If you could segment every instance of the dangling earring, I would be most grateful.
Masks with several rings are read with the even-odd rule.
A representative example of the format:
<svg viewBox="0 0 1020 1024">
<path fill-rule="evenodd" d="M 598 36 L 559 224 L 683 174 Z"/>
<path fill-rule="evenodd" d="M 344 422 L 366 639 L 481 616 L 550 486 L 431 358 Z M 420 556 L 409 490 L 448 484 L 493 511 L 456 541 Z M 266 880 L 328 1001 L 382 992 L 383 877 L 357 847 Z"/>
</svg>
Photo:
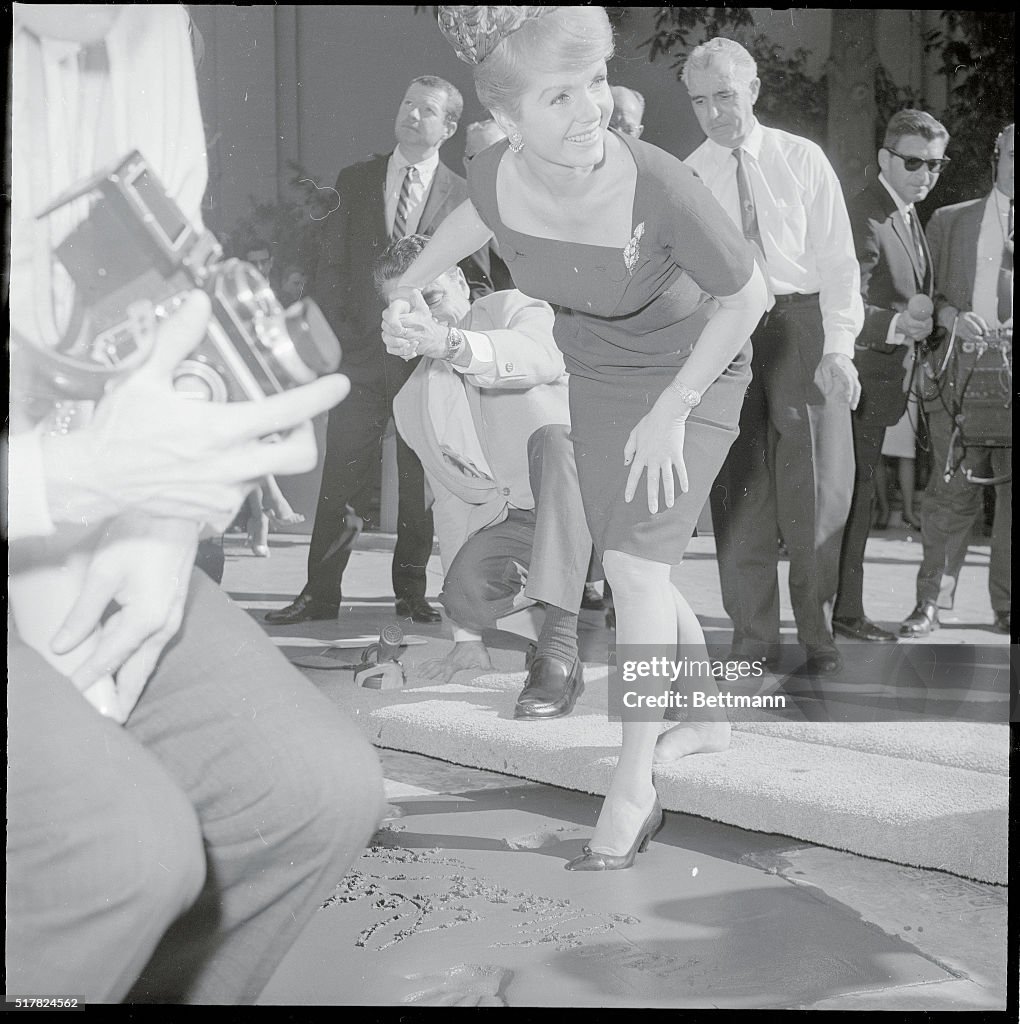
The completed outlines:
<svg viewBox="0 0 1020 1024">
<path fill-rule="evenodd" d="M 513 129 L 508 136 L 509 144 L 509 149 L 516 154 L 520 153 L 524 147 L 524 142 L 523 137 L 518 129 Z"/>
</svg>

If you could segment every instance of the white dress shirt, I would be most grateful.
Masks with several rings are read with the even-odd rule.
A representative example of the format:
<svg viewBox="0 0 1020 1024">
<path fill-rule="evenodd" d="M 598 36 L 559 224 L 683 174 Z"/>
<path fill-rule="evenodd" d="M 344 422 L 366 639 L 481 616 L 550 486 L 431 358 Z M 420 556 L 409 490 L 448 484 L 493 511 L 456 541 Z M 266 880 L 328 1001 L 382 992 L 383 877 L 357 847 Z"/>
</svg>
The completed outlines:
<svg viewBox="0 0 1020 1024">
<path fill-rule="evenodd" d="M 991 327 L 1012 325 L 1012 317 L 1003 323 L 998 320 L 998 282 L 1004 245 L 1007 238 L 1010 198 L 994 187 L 986 202 L 978 237 L 976 267 L 973 291 L 973 311 Z"/>
<path fill-rule="evenodd" d="M 824 354 L 838 352 L 853 358 L 854 342 L 863 325 L 863 305 L 860 293 L 860 276 L 846 204 L 836 174 L 821 149 L 811 141 L 778 129 L 764 127 L 757 121 L 741 147 L 754 200 L 770 284 L 774 295 L 818 293 L 824 328 Z M 741 222 L 736 175 L 737 165 L 731 150 L 707 138 L 684 162 L 696 172 L 739 228 Z"/>
<path fill-rule="evenodd" d="M 388 160 L 385 188 L 385 210 L 387 230 L 392 235 L 397 206 L 407 167 L 414 166 L 418 172 L 416 181 L 410 187 L 410 205 L 406 221 L 406 234 L 412 234 L 417 231 L 423 210 L 439 161 L 438 151 L 419 163 L 413 164 L 404 157 L 398 145 Z"/>
</svg>

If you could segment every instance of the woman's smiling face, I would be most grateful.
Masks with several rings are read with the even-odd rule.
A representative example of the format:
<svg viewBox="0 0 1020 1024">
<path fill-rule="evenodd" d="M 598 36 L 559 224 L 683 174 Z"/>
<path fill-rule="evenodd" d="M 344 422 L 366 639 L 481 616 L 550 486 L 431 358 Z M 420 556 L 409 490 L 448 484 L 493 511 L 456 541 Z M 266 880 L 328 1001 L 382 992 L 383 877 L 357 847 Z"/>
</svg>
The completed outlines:
<svg viewBox="0 0 1020 1024">
<path fill-rule="evenodd" d="M 606 60 L 599 60 L 579 72 L 535 72 L 528 88 L 521 98 L 517 115 L 509 120 L 523 135 L 526 152 L 547 162 L 566 167 L 591 167 L 601 162 L 604 155 L 605 132 L 613 111 L 613 102 L 607 78 Z"/>
</svg>

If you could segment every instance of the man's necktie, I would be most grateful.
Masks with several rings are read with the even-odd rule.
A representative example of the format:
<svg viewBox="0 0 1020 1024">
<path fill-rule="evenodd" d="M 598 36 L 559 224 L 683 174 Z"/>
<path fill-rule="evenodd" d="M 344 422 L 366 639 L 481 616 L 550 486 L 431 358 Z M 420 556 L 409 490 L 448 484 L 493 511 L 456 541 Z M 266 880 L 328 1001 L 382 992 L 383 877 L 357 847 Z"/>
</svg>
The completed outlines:
<svg viewBox="0 0 1020 1024">
<path fill-rule="evenodd" d="M 764 252 L 753 194 L 742 156 L 742 151 L 739 147 L 731 151 L 737 163 L 736 175 L 742 230 L 746 239 L 753 243 L 755 258 L 762 272 L 768 292 L 768 309 L 774 305 L 774 295 L 771 284 Z"/>
<path fill-rule="evenodd" d="M 413 166 L 407 166 L 397 204 L 392 235 L 392 240 L 397 240 L 403 237 L 407 232 L 407 220 L 410 212 L 411 202 L 411 197 L 410 193 L 412 185 L 417 181 L 418 170 Z"/>
<path fill-rule="evenodd" d="M 911 207 L 905 214 L 908 227 L 918 259 L 918 266 L 920 267 L 922 280 L 926 280 L 927 272 L 927 255 L 917 214 L 915 209 Z"/>
<path fill-rule="evenodd" d="M 997 285 L 997 315 L 1000 325 L 1006 322 L 1012 317 L 1013 307 L 1013 239 L 1014 217 L 1013 200 L 1010 200 L 1006 230 Z"/>
</svg>

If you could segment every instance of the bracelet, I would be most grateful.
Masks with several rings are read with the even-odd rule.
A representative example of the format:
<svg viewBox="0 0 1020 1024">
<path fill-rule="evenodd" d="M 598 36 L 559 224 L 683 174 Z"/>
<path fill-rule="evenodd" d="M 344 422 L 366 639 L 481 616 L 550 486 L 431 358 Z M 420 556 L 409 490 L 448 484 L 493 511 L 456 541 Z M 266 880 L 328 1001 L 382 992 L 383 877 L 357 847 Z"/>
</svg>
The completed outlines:
<svg viewBox="0 0 1020 1024">
<path fill-rule="evenodd" d="M 460 352 L 466 343 L 466 339 L 462 331 L 451 324 L 448 328 L 448 332 L 446 340 L 446 350 L 442 358 L 447 361 L 452 361 Z"/>
<path fill-rule="evenodd" d="M 696 407 L 702 400 L 702 394 L 675 379 L 668 385 L 667 389 L 670 390 L 680 398 L 682 402 L 692 408 Z"/>
</svg>

